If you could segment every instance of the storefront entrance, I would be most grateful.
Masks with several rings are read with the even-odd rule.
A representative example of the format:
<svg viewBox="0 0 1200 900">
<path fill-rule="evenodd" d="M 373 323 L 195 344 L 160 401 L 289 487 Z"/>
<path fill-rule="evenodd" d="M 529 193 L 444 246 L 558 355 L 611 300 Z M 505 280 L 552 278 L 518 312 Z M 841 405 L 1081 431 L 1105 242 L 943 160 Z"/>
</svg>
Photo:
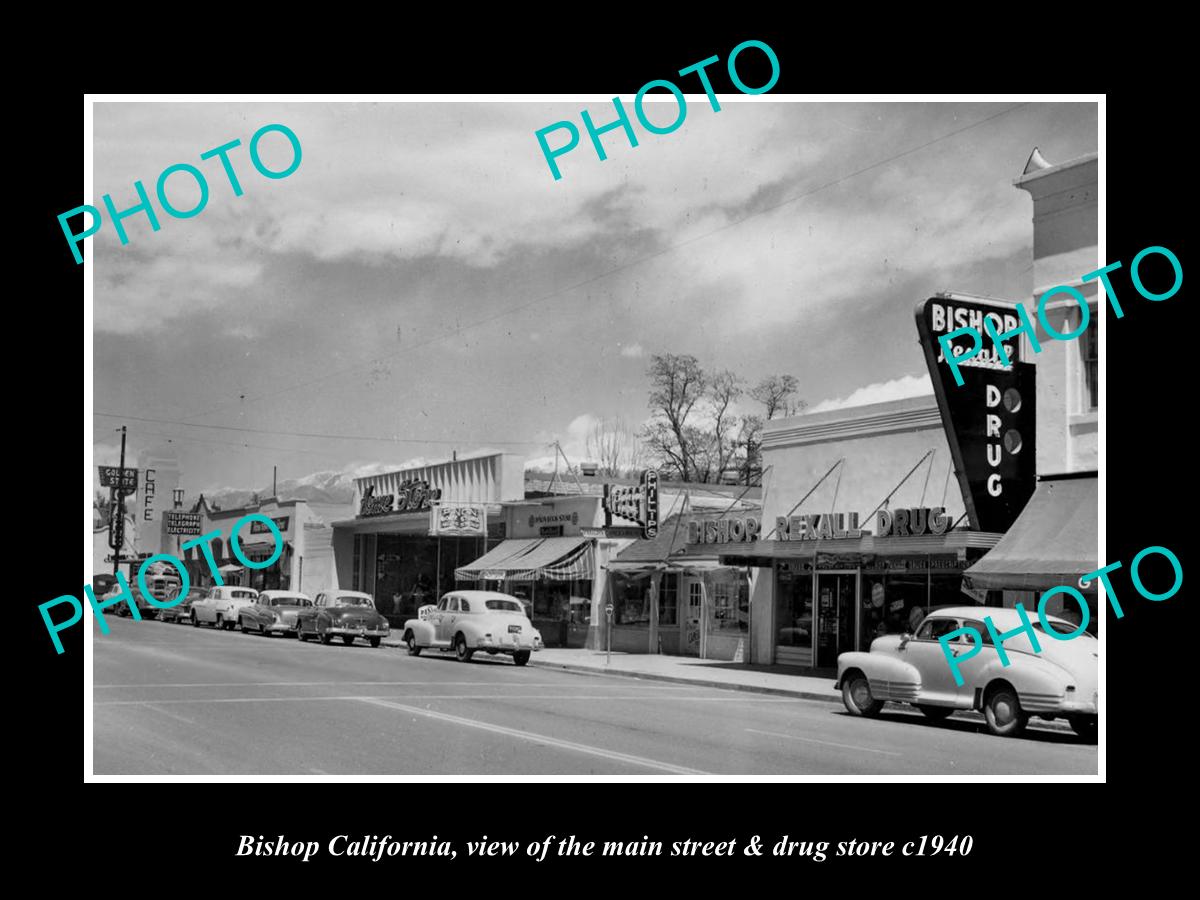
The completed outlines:
<svg viewBox="0 0 1200 900">
<path fill-rule="evenodd" d="M 817 577 L 817 633 L 815 667 L 836 667 L 838 654 L 854 650 L 855 620 L 857 606 L 858 576 L 857 572 L 818 572 Z"/>
</svg>

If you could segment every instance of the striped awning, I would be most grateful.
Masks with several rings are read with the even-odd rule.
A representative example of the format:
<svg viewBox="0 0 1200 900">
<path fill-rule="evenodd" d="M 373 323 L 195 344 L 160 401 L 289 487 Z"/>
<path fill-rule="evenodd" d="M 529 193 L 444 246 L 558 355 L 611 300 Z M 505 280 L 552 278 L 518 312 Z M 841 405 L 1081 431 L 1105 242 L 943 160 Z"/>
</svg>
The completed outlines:
<svg viewBox="0 0 1200 900">
<path fill-rule="evenodd" d="M 593 578 L 594 568 L 593 539 L 578 537 L 554 537 L 541 539 L 506 540 L 472 564 L 455 569 L 456 580 L 504 579 L 518 581 L 552 580 L 557 581 L 586 580 Z"/>
</svg>

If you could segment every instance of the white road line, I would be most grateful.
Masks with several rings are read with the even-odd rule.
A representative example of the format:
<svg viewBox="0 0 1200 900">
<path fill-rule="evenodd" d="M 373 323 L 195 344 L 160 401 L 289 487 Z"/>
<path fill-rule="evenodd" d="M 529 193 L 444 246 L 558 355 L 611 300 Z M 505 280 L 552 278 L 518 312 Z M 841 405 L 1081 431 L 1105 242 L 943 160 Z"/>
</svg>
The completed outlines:
<svg viewBox="0 0 1200 900">
<path fill-rule="evenodd" d="M 183 723 L 194 726 L 197 724 L 194 720 L 177 714 L 161 708 L 156 704 L 147 702 L 146 707 L 164 716 Z"/>
<path fill-rule="evenodd" d="M 325 682 L 286 682 L 231 682 L 209 683 L 115 684 L 94 684 L 93 688 L 173 688 L 177 687 L 198 688 L 223 687 L 292 686 L 300 687 L 354 685 L 401 686 L 415 685 L 422 686 L 436 685 L 457 686 L 493 686 L 499 688 L 524 687 L 562 687 L 561 683 L 535 683 L 505 684 L 492 681 L 466 682 L 434 681 L 347 681 Z"/>
<path fill-rule="evenodd" d="M 800 737 L 787 734 L 750 728 L 745 728 L 747 732 L 784 738 L 799 741 L 812 743 L 841 748 L 894 756 L 903 756 L 901 753 L 845 744 Z"/>
<path fill-rule="evenodd" d="M 569 700 L 612 701 L 683 700 L 699 702 L 789 703 L 787 699 L 766 697 L 756 698 L 730 697 L 708 697 L 648 696 L 644 693 L 630 696 L 562 694 L 532 695 L 463 694 L 445 695 L 422 694 L 412 695 L 417 699 L 428 701 L 453 700 Z M 214 703 L 254 703 L 335 701 L 348 700 L 383 701 L 389 698 L 357 695 L 346 696 L 319 695 L 294 697 L 252 697 L 118 700 L 93 701 L 93 707 L 126 706 L 175 705 Z"/>
<path fill-rule="evenodd" d="M 467 727 L 475 728 L 543 745 L 597 756 L 613 761 L 626 763 L 682 775 L 705 775 L 711 773 L 597 747 L 564 740 L 480 721 L 374 698 L 362 698 L 364 702 Z"/>
</svg>

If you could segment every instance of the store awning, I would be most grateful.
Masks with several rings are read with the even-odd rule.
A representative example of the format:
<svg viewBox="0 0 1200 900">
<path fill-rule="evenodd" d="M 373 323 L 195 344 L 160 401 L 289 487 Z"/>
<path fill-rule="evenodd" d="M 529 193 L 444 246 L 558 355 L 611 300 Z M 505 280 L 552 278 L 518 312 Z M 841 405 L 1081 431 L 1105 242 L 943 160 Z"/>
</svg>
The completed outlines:
<svg viewBox="0 0 1200 900">
<path fill-rule="evenodd" d="M 1044 478 L 1016 521 L 996 546 L 964 573 L 964 585 L 981 590 L 1017 590 L 1044 591 L 1059 585 L 1074 587 L 1088 593 L 1096 592 L 1096 580 L 1080 587 L 1079 578 L 1100 568 L 1097 561 L 1097 477 L 1092 473 L 1082 477 Z"/>
<path fill-rule="evenodd" d="M 593 578 L 594 560 L 592 539 L 580 537 L 554 537 L 539 539 L 515 539 L 505 541 L 471 564 L 455 569 L 456 580 L 503 579 L 520 581 L 549 580 L 585 580 Z"/>
</svg>

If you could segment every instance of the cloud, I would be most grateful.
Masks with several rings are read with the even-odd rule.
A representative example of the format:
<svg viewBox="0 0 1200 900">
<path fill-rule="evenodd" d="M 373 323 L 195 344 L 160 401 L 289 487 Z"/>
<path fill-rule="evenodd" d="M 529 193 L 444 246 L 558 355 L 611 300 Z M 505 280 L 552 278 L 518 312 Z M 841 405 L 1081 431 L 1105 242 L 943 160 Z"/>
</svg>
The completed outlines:
<svg viewBox="0 0 1200 900">
<path fill-rule="evenodd" d="M 641 344 L 635 343 L 633 344 L 623 345 L 620 352 L 621 357 L 634 358 L 641 358 L 645 356 L 645 351 Z"/>
<path fill-rule="evenodd" d="M 908 375 L 888 381 L 871 384 L 856 390 L 845 398 L 827 399 L 806 410 L 806 414 L 823 412 L 933 394 L 931 379 L 927 373 L 919 376 Z"/>
</svg>

